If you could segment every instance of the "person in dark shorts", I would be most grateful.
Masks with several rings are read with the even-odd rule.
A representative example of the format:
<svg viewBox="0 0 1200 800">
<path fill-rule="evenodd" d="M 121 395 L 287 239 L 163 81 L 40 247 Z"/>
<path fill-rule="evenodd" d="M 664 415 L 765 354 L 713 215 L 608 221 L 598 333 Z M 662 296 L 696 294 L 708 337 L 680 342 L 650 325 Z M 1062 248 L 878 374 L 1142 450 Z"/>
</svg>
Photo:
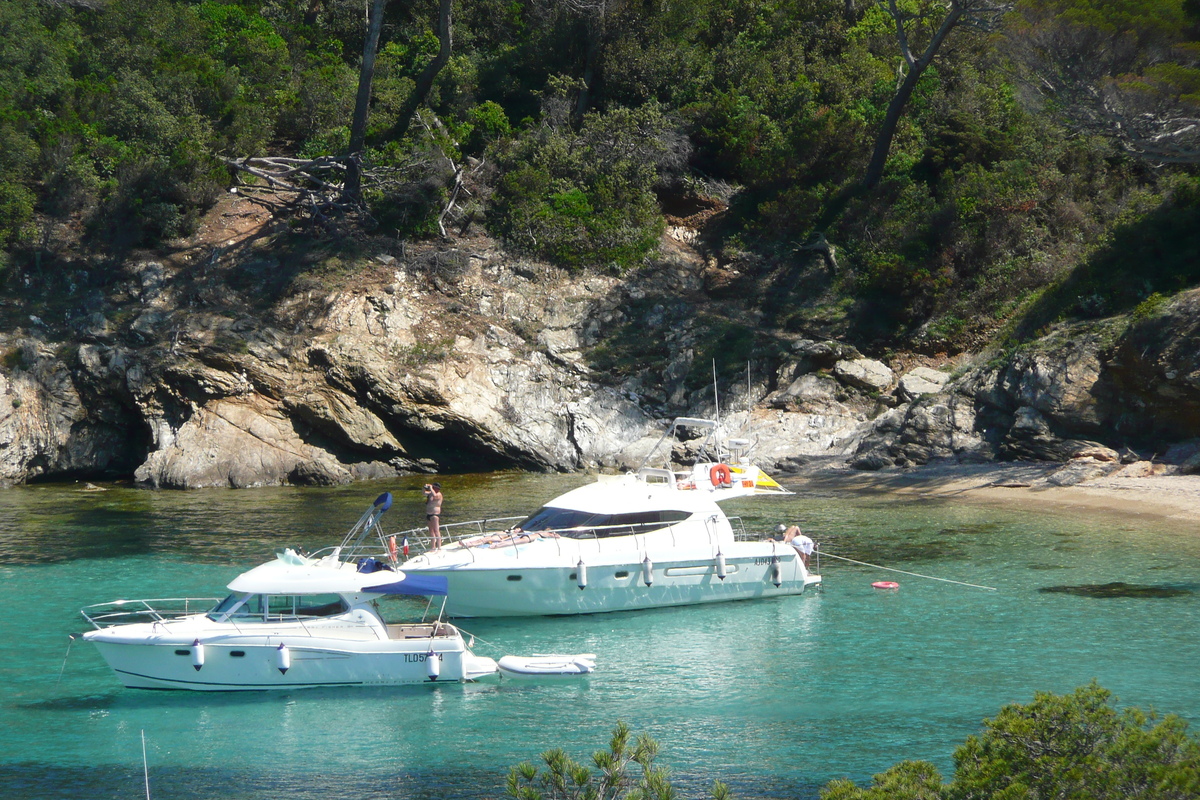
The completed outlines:
<svg viewBox="0 0 1200 800">
<path fill-rule="evenodd" d="M 443 496 L 440 483 L 436 482 L 424 485 L 424 492 L 426 500 L 425 512 L 431 539 L 431 549 L 439 549 L 441 545 L 440 518 L 442 511 Z"/>
</svg>

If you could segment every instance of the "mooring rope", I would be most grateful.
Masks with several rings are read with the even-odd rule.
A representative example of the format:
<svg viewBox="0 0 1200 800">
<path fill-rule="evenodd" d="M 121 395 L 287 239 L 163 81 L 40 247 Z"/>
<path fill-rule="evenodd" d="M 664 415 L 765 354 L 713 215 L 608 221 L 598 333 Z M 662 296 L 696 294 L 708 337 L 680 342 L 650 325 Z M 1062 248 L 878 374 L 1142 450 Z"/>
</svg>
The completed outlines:
<svg viewBox="0 0 1200 800">
<path fill-rule="evenodd" d="M 69 641 L 66 653 L 64 656 L 63 662 L 56 682 L 56 686 L 60 683 L 62 678 L 72 645 L 76 637 L 74 634 L 69 634 Z"/>
<path fill-rule="evenodd" d="M 494 649 L 497 652 L 503 652 L 500 645 L 489 641 L 470 632 L 456 625 L 461 634 L 465 634 L 470 637 L 470 639 L 483 643 L 486 647 Z"/>
<path fill-rule="evenodd" d="M 998 591 L 997 588 L 937 577 L 892 568 L 835 555 L 822 550 L 819 554 L 823 557 L 829 557 L 852 563 L 883 570 L 933 580 L 955 584 L 992 591 Z"/>
</svg>

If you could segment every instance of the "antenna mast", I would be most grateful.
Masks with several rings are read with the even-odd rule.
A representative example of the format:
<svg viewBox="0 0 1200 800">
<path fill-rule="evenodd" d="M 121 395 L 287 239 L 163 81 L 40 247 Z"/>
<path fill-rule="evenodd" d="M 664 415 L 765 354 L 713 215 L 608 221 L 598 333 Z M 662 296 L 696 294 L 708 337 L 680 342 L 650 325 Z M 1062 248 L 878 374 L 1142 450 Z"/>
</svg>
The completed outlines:
<svg viewBox="0 0 1200 800">
<path fill-rule="evenodd" d="M 719 399 L 717 385 L 717 375 L 715 365 L 715 356 L 712 361 L 712 367 L 714 390 L 714 402 L 715 410 L 714 419 L 719 424 L 720 420 L 719 403 Z"/>
<path fill-rule="evenodd" d="M 747 394 L 746 398 L 747 414 L 746 425 L 747 437 L 748 439 L 751 431 L 752 419 L 751 415 L 752 409 L 751 382 L 750 362 L 748 359 L 746 368 L 747 378 Z"/>
</svg>

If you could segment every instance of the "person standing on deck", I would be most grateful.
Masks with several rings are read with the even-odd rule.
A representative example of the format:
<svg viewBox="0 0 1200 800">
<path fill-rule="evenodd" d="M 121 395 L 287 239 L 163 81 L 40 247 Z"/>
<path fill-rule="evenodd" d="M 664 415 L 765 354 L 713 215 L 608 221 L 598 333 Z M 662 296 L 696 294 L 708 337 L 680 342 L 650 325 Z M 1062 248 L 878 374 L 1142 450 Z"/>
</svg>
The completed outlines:
<svg viewBox="0 0 1200 800">
<path fill-rule="evenodd" d="M 435 482 L 424 486 L 424 492 L 426 500 L 425 512 L 431 539 L 431 550 L 440 549 L 441 543 L 440 520 L 442 512 L 443 496 L 440 483 Z"/>
</svg>

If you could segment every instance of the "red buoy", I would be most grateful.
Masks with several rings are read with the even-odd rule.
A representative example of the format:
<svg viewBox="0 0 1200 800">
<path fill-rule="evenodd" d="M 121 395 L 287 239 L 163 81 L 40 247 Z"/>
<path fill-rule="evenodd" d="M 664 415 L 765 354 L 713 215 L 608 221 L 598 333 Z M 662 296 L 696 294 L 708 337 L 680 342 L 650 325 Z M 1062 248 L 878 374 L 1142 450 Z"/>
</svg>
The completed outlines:
<svg viewBox="0 0 1200 800">
<path fill-rule="evenodd" d="M 899 588 L 899 584 L 897 582 L 889 581 L 880 581 L 872 583 L 873 588 L 885 590 L 895 590 Z"/>
</svg>

